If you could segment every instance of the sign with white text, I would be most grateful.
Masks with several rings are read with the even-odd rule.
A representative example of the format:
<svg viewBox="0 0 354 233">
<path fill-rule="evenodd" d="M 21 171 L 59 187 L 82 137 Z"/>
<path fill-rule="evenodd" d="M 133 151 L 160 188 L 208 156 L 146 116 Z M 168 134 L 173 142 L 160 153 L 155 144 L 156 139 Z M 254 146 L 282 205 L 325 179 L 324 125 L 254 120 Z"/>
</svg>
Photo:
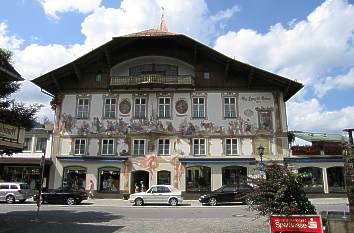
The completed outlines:
<svg viewBox="0 0 354 233">
<path fill-rule="evenodd" d="M 281 232 L 296 232 L 303 233 L 301 232 L 314 233 L 323 233 L 321 219 L 321 217 L 316 215 L 296 215 L 294 216 L 271 216 L 270 219 L 270 223 L 271 231 L 272 233 Z"/>
</svg>

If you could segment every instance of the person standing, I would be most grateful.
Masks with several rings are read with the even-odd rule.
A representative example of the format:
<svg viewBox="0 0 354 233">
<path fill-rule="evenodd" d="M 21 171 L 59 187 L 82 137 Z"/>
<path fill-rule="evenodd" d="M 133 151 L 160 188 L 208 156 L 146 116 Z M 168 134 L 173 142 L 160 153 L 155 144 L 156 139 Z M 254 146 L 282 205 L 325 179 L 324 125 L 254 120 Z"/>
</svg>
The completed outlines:
<svg viewBox="0 0 354 233">
<path fill-rule="evenodd" d="M 92 180 L 90 180 L 89 194 L 88 199 L 93 199 L 94 195 L 93 193 L 94 191 L 94 184 Z"/>
<path fill-rule="evenodd" d="M 141 192 L 145 192 L 146 190 L 146 188 L 143 181 L 140 181 L 141 187 Z"/>
</svg>

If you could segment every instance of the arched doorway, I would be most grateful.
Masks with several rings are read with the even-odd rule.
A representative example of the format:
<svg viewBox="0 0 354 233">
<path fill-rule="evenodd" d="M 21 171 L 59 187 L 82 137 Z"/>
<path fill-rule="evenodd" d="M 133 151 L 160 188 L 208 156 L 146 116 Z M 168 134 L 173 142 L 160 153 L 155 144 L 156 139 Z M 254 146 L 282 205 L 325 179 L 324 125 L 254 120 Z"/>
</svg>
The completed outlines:
<svg viewBox="0 0 354 233">
<path fill-rule="evenodd" d="M 139 187 L 139 191 L 143 191 L 141 189 L 141 182 L 144 185 L 146 190 L 149 188 L 149 172 L 141 170 L 136 170 L 138 171 L 132 171 L 131 176 L 131 185 L 130 192 L 133 193 L 135 192 L 135 189 L 136 183 Z"/>
<path fill-rule="evenodd" d="M 237 186 L 247 178 L 247 169 L 246 167 L 238 166 L 228 166 L 222 168 L 222 185 L 226 185 Z"/>
</svg>

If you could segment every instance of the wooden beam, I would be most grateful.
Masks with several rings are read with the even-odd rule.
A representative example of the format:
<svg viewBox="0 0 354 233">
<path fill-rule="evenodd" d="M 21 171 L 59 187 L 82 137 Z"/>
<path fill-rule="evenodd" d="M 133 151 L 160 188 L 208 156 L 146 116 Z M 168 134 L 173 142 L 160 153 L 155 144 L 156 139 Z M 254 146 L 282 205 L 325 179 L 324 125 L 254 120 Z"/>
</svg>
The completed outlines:
<svg viewBox="0 0 354 233">
<path fill-rule="evenodd" d="M 254 73 L 253 68 L 250 68 L 250 71 L 248 77 L 248 86 L 249 88 L 252 83 L 254 77 Z"/>
<path fill-rule="evenodd" d="M 78 64 L 73 64 L 73 67 L 77 78 L 80 82 L 82 79 L 82 75 L 81 71 L 77 65 Z"/>
<path fill-rule="evenodd" d="M 60 91 L 60 86 L 59 82 L 55 76 L 53 75 L 51 75 L 52 80 L 53 80 L 55 85 L 58 91 L 59 89 Z"/>
<path fill-rule="evenodd" d="M 108 50 L 107 47 L 104 47 L 104 52 L 106 60 L 107 65 L 108 65 L 110 68 L 112 63 L 111 62 L 111 58 Z"/>
</svg>

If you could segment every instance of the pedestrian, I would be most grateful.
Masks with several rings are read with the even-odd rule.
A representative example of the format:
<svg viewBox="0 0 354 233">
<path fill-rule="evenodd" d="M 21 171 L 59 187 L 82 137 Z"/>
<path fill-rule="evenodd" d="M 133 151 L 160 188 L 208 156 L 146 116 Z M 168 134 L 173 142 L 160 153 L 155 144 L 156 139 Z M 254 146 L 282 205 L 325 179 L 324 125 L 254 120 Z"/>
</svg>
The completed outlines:
<svg viewBox="0 0 354 233">
<path fill-rule="evenodd" d="M 140 189 L 137 183 L 135 183 L 135 193 L 141 192 L 140 191 Z"/>
<path fill-rule="evenodd" d="M 94 189 L 94 184 L 92 180 L 90 180 L 89 194 L 88 199 L 93 199 L 94 195 L 93 193 Z"/>
<path fill-rule="evenodd" d="M 146 191 L 146 187 L 144 186 L 144 182 L 142 181 L 140 181 L 141 187 L 141 192 L 145 192 Z"/>
</svg>

